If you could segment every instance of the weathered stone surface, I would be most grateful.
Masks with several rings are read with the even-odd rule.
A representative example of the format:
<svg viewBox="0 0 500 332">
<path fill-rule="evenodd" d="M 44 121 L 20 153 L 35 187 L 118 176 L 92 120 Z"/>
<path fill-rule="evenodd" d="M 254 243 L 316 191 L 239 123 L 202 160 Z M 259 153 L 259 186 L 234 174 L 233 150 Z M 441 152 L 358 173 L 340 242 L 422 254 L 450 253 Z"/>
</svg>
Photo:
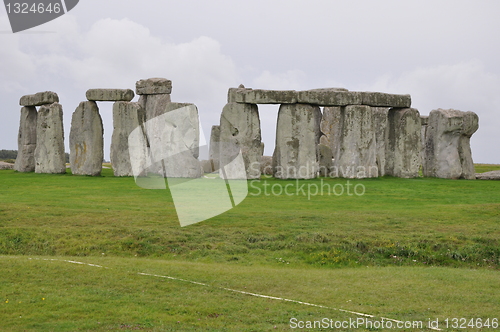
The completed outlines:
<svg viewBox="0 0 500 332">
<path fill-rule="evenodd" d="M 319 169 L 319 159 L 318 146 L 321 134 L 320 125 L 322 115 L 319 107 L 317 106 L 302 104 L 294 104 L 290 105 L 284 104 L 280 106 L 278 115 L 276 135 L 276 145 L 273 157 L 274 169 L 274 177 L 282 179 L 309 179 L 317 177 Z"/>
<path fill-rule="evenodd" d="M 14 168 L 14 164 L 8 163 L 1 161 L 0 162 L 0 170 L 13 170 Z"/>
<path fill-rule="evenodd" d="M 199 151 L 199 125 L 198 110 L 196 106 L 192 104 L 180 103 L 168 103 L 163 110 L 163 113 L 149 120 L 145 123 L 146 134 L 150 145 L 150 151 L 151 155 L 156 162 L 149 169 L 149 173 L 158 173 L 170 178 L 198 178 L 202 176 L 203 171 L 198 159 Z"/>
<path fill-rule="evenodd" d="M 31 107 L 25 107 L 21 108 L 20 125 L 18 135 L 18 153 L 15 164 L 14 169 L 19 172 L 35 172 L 35 160 L 34 155 L 36 147 L 36 143 L 37 135 L 36 131 L 37 125 L 37 109 L 33 106 Z"/>
<path fill-rule="evenodd" d="M 340 140 L 337 151 L 334 151 L 334 162 L 333 171 L 331 171 L 330 176 L 337 176 L 345 178 L 355 178 L 378 177 L 378 170 L 376 156 L 377 152 L 376 145 L 376 138 L 374 128 L 373 113 L 370 106 L 362 105 L 351 105 L 342 108 L 341 120 L 342 126 Z"/>
<path fill-rule="evenodd" d="M 328 146 L 326 145 L 320 144 L 318 145 L 319 157 L 319 175 L 324 177 L 328 177 L 330 174 L 331 167 L 333 166 L 333 153 L 332 149 Z"/>
<path fill-rule="evenodd" d="M 418 177 L 421 164 L 421 148 L 422 144 L 421 139 L 421 119 L 418 110 L 411 108 L 391 108 L 388 113 L 388 128 L 389 132 L 386 149 L 386 159 L 385 174 L 402 178 L 413 178 Z"/>
<path fill-rule="evenodd" d="M 52 103 L 54 104 L 41 106 L 38 112 L 37 121 L 37 134 L 35 154 L 35 173 L 46 173 L 59 174 L 66 173 L 64 138 L 63 119 L 63 111 L 62 106 L 58 103 Z"/>
<path fill-rule="evenodd" d="M 30 107 L 37 106 L 46 105 L 59 102 L 59 98 L 56 92 L 47 91 L 45 92 L 40 92 L 33 95 L 26 95 L 20 98 L 20 105 L 23 106 Z"/>
<path fill-rule="evenodd" d="M 70 135 L 70 166 L 73 175 L 83 175 L 98 176 L 101 174 L 103 158 L 104 154 L 103 149 L 103 126 L 102 121 L 97 104 L 93 101 L 86 101 L 79 104 L 72 116 Z"/>
<path fill-rule="evenodd" d="M 151 78 L 147 79 L 136 81 L 136 95 L 144 95 L 165 94 L 171 94 L 172 88 L 172 81 L 164 78 Z"/>
<path fill-rule="evenodd" d="M 475 174 L 474 167 L 470 145 L 470 138 L 477 130 L 479 126 L 479 120 L 477 114 L 470 112 L 464 112 L 450 109 L 448 110 L 438 109 L 431 112 L 428 120 L 429 122 L 426 135 L 425 148 L 425 157 L 423 171 L 425 176 L 432 177 L 456 179 L 460 178 L 469 179 L 475 179 Z"/>
<path fill-rule="evenodd" d="M 394 94 L 390 94 L 378 92 L 361 92 L 362 104 L 375 107 L 384 107 L 403 108 L 407 108 L 411 107 L 411 96 L 407 94 L 406 95 Z"/>
<path fill-rule="evenodd" d="M 171 103 L 171 96 L 168 94 L 157 94 L 153 95 L 141 95 L 138 102 L 145 111 L 146 116 L 146 120 L 149 120 L 160 115 L 164 114 L 167 110 L 167 105 Z"/>
<path fill-rule="evenodd" d="M 377 150 L 376 156 L 377 160 L 377 165 L 379 172 L 379 176 L 384 176 L 386 167 L 386 145 L 389 138 L 388 116 L 389 108 L 377 107 L 372 107 L 374 126 L 375 135 Z"/>
<path fill-rule="evenodd" d="M 491 172 L 480 173 L 476 173 L 476 179 L 481 180 L 500 180 L 500 171 L 489 171 Z"/>
<path fill-rule="evenodd" d="M 210 173 L 214 172 L 213 163 L 214 165 L 213 160 L 202 160 L 201 159 L 200 164 L 202 168 L 204 173 Z"/>
<path fill-rule="evenodd" d="M 219 169 L 220 147 L 220 126 L 216 125 L 213 125 L 211 131 L 210 141 L 209 152 L 209 158 L 213 163 L 213 171 L 215 171 Z"/>
<path fill-rule="evenodd" d="M 320 139 L 320 144 L 327 146 L 331 149 L 332 153 L 337 150 L 340 138 L 341 126 L 341 107 L 324 107 L 320 127 L 322 134 L 323 134 Z"/>
<path fill-rule="evenodd" d="M 262 156 L 261 161 L 261 173 L 262 175 L 271 176 L 273 175 L 273 157 L 271 156 Z"/>
<path fill-rule="evenodd" d="M 424 165 L 425 157 L 425 149 L 426 135 L 429 121 L 429 117 L 427 116 L 421 116 L 421 126 L 422 124 L 421 131 L 421 139 L 422 143 L 421 148 L 421 160 L 422 165 Z"/>
<path fill-rule="evenodd" d="M 229 99 L 233 101 L 238 103 L 257 104 L 292 104 L 297 103 L 297 92 L 293 90 L 271 90 L 251 89 L 239 88 L 237 89 L 230 89 L 229 95 Z"/>
<path fill-rule="evenodd" d="M 297 92 L 297 103 L 310 104 L 324 106 L 336 106 L 357 105 L 362 104 L 362 94 L 359 92 L 351 92 L 345 89 L 339 88 L 329 88 L 325 89 L 317 89 L 302 91 Z"/>
<path fill-rule="evenodd" d="M 145 112 L 139 103 L 131 102 L 115 102 L 113 106 L 113 122 L 114 128 L 112 136 L 110 155 L 111 162 L 115 176 L 133 176 L 133 174 L 129 151 L 129 144 L 128 140 L 131 132 L 138 127 L 143 125 L 145 121 Z"/>
<path fill-rule="evenodd" d="M 86 93 L 87 100 L 92 101 L 131 101 L 135 96 L 133 91 L 129 89 L 89 89 Z"/>
<path fill-rule="evenodd" d="M 230 164 L 238 155 L 241 152 L 245 166 L 246 174 L 246 178 L 251 179 L 259 179 L 261 172 L 260 168 L 261 158 L 263 154 L 263 145 L 261 142 L 261 132 L 259 115 L 257 105 L 251 104 L 228 103 L 224 107 L 221 115 L 220 124 L 220 166 L 221 176 L 225 176 L 229 179 L 241 179 L 245 177 L 242 173 L 237 170 L 226 169 L 226 166 Z"/>
</svg>

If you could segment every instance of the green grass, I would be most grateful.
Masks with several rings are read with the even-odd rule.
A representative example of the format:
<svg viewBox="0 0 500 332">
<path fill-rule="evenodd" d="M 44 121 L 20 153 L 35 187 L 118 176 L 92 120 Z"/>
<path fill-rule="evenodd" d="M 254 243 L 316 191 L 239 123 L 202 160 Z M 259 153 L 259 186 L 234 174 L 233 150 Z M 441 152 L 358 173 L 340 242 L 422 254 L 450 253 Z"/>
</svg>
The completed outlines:
<svg viewBox="0 0 500 332">
<path fill-rule="evenodd" d="M 496 164 L 475 164 L 475 169 L 476 173 L 482 173 L 492 171 L 500 170 L 500 165 Z"/>
<path fill-rule="evenodd" d="M 496 181 L 475 181 L 420 178 L 416 179 L 381 178 L 360 180 L 318 179 L 298 182 L 268 179 L 249 183 L 249 195 L 239 206 L 221 215 L 181 229 L 169 190 L 146 190 L 135 185 L 133 178 L 115 178 L 110 169 L 105 169 L 101 177 L 23 173 L 0 171 L 0 256 L 0 331 L 97 331 L 141 329 L 151 331 L 246 331 L 289 330 L 289 319 L 313 320 L 325 317 L 341 320 L 358 317 L 330 309 L 312 307 L 229 292 L 217 287 L 225 287 L 404 320 L 425 320 L 429 318 L 464 317 L 494 318 L 499 309 L 500 227 L 500 183 Z M 323 186 L 348 186 L 364 185 L 365 195 L 307 195 L 309 189 Z M 172 280 L 142 276 L 136 272 L 166 275 L 206 283 L 211 287 Z M 103 265 L 108 269 L 43 260 L 39 258 L 82 261 Z M 272 196 L 270 190 L 281 190 L 289 184 L 294 195 Z"/>
</svg>

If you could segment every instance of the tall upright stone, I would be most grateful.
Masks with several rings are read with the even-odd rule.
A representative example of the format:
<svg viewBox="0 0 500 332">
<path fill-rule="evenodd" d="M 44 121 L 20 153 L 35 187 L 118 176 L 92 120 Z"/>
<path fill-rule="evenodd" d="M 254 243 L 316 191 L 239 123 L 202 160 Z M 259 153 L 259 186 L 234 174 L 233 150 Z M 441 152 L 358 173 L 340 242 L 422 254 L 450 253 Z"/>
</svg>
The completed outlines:
<svg viewBox="0 0 500 332">
<path fill-rule="evenodd" d="M 341 107 L 331 106 L 333 107 L 324 107 L 320 127 L 322 134 L 323 134 L 320 139 L 320 144 L 327 146 L 331 149 L 332 153 L 337 150 L 340 139 L 341 121 Z"/>
<path fill-rule="evenodd" d="M 273 157 L 274 169 L 274 177 L 282 179 L 309 179 L 317 177 L 319 169 L 319 156 L 318 145 L 321 137 L 320 124 L 322 115 L 319 107 L 306 104 L 282 104 L 279 109 L 276 134 L 276 145 Z"/>
<path fill-rule="evenodd" d="M 150 147 L 150 153 L 155 162 L 149 168 L 148 172 L 153 173 L 158 173 L 170 178 L 200 178 L 203 174 L 203 170 L 198 159 L 199 155 L 199 143 L 200 139 L 198 109 L 194 104 L 184 103 L 169 103 L 163 110 L 163 114 L 157 116 L 145 122 L 144 126 Z"/>
<path fill-rule="evenodd" d="M 212 163 L 212 169 L 215 171 L 219 169 L 220 147 L 220 126 L 216 125 L 213 125 L 211 131 L 210 141 L 209 152 L 209 159 Z"/>
<path fill-rule="evenodd" d="M 425 145 L 425 157 L 423 171 L 425 176 L 432 177 L 455 179 L 463 178 L 466 179 L 475 179 L 475 174 L 474 167 L 470 145 L 470 138 L 477 130 L 479 126 L 479 120 L 477 114 L 470 112 L 466 112 L 450 109 L 447 110 L 439 109 L 431 111 L 428 122 Z"/>
<path fill-rule="evenodd" d="M 66 173 L 65 151 L 64 142 L 63 115 L 63 111 L 62 107 L 58 102 L 53 104 L 41 106 L 38 112 L 37 121 L 37 134 L 35 154 L 35 173 L 46 173 L 59 174 Z"/>
<path fill-rule="evenodd" d="M 425 153 L 426 135 L 429 122 L 429 116 L 421 116 L 421 126 L 422 124 L 421 131 L 421 139 L 422 143 L 421 150 L 421 161 L 423 167 L 425 160 Z"/>
<path fill-rule="evenodd" d="M 133 173 L 130 159 L 129 148 L 129 136 L 133 130 L 140 126 L 143 126 L 145 119 L 145 112 L 139 103 L 131 102 L 115 102 L 113 106 L 113 124 L 114 128 L 112 136 L 110 157 L 113 170 L 115 176 L 133 176 Z"/>
<path fill-rule="evenodd" d="M 421 121 L 419 111 L 413 108 L 391 108 L 388 113 L 388 130 L 389 132 L 386 149 L 386 169 L 385 174 L 402 178 L 413 178 L 418 177 L 421 164 Z"/>
<path fill-rule="evenodd" d="M 103 158 L 104 154 L 103 149 L 103 126 L 98 107 L 95 101 L 86 101 L 79 104 L 72 116 L 70 136 L 70 163 L 72 174 L 77 175 L 83 175 L 98 176 L 101 174 Z"/>
<path fill-rule="evenodd" d="M 386 147 L 389 137 L 388 120 L 388 116 L 389 108 L 383 107 L 372 107 L 376 145 L 377 152 L 376 153 L 377 165 L 379 173 L 379 176 L 384 176 L 386 171 Z"/>
<path fill-rule="evenodd" d="M 18 135 L 18 152 L 14 168 L 18 172 L 35 172 L 35 153 L 37 137 L 37 109 L 33 106 L 21 107 L 20 125 Z"/>
<path fill-rule="evenodd" d="M 230 102 L 224 106 L 220 120 L 220 162 L 221 176 L 231 179 L 259 179 L 261 174 L 260 165 L 264 148 L 261 139 L 261 131 L 259 114 L 257 105 Z M 241 152 L 245 166 L 245 171 L 246 175 L 236 170 L 232 171 L 227 167 L 238 155 Z"/>
<path fill-rule="evenodd" d="M 346 178 L 354 178 L 377 177 L 378 175 L 376 140 L 374 129 L 373 113 L 370 106 L 360 105 L 350 105 L 342 108 L 341 115 L 341 130 L 340 141 L 337 149 L 334 153 L 334 164 L 333 166 L 335 175 Z"/>
<path fill-rule="evenodd" d="M 152 95 L 141 95 L 138 102 L 145 111 L 146 120 L 154 119 L 153 118 L 165 113 L 165 109 L 167 108 L 167 105 L 171 103 L 171 98 L 170 94 L 156 94 Z"/>
</svg>

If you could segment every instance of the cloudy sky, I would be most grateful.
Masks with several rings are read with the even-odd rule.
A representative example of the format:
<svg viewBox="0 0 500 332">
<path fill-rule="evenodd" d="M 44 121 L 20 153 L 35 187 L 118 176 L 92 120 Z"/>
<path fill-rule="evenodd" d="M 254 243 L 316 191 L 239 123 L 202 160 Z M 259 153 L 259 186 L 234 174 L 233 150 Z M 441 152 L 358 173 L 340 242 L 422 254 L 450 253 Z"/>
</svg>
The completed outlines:
<svg viewBox="0 0 500 332">
<path fill-rule="evenodd" d="M 414 106 L 425 116 L 433 109 L 448 108 L 476 112 L 480 118 L 480 128 L 471 140 L 475 163 L 500 163 L 498 131 L 500 127 L 500 40 L 500 1 L 453 1 L 319 0 L 189 0 L 179 1 L 157 0 L 80 0 L 79 4 L 67 14 L 51 22 L 24 32 L 12 34 L 4 6 L 0 10 L 0 116 L 0 149 L 17 149 L 17 134 L 19 122 L 19 98 L 23 95 L 49 90 L 57 92 L 64 110 L 66 145 L 69 137 L 71 115 L 89 88 L 135 88 L 136 80 L 152 77 L 164 77 L 173 80 L 172 101 L 196 103 L 206 136 L 212 125 L 218 124 L 221 111 L 226 102 L 227 89 L 243 83 L 247 87 L 270 89 L 307 89 L 327 87 L 342 87 L 353 90 L 411 94 Z M 274 147 L 277 106 L 259 106 L 267 156 L 271 155 Z M 112 124 L 111 103 L 99 103 L 105 129 L 106 159 L 108 159 Z"/>
</svg>

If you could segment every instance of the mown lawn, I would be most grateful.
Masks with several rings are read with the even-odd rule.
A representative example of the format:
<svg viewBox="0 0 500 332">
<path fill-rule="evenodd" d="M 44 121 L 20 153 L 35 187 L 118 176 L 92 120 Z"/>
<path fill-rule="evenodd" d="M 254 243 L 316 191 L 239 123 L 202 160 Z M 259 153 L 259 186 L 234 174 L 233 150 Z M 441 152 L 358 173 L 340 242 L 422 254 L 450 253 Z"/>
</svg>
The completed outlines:
<svg viewBox="0 0 500 332">
<path fill-rule="evenodd" d="M 105 331 L 109 330 L 194 331 L 241 331 L 290 330 L 289 319 L 313 320 L 326 317 L 343 320 L 360 316 L 331 309 L 338 308 L 401 320 L 423 320 L 459 317 L 493 319 L 500 309 L 499 279 L 500 255 L 500 182 L 432 179 L 427 178 L 409 179 L 386 178 L 361 180 L 323 179 L 296 181 L 265 179 L 249 182 L 249 196 L 232 210 L 200 223 L 180 228 L 170 190 L 146 190 L 135 185 L 133 178 L 116 178 L 106 169 L 101 177 L 86 177 L 67 175 L 24 174 L 0 170 L 0 317 L 0 331 Z M 314 303 L 328 308 L 313 307 L 226 291 L 222 287 Z M 205 283 L 210 286 L 136 274 L 139 272 L 169 276 Z M 68 263 L 63 260 L 75 260 L 104 266 L 110 269 Z M 336 188 L 335 192 L 326 193 L 328 188 Z M 288 196 L 283 190 L 288 185 Z"/>
</svg>

